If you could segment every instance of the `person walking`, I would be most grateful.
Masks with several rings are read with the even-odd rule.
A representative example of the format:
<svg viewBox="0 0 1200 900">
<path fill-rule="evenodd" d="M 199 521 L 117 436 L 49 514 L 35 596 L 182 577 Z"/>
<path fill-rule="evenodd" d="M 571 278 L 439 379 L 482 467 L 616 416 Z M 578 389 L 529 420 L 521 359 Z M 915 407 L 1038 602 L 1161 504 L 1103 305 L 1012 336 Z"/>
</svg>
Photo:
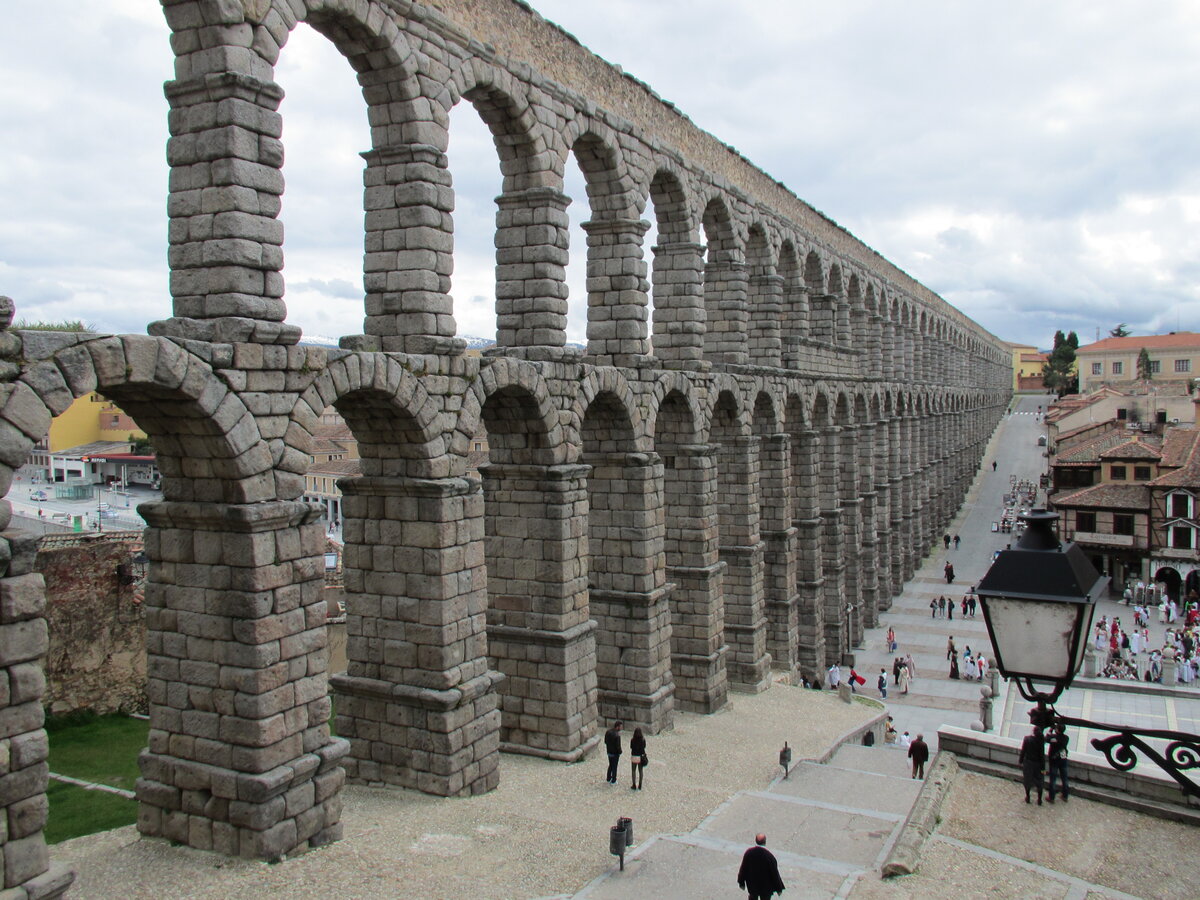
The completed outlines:
<svg viewBox="0 0 1200 900">
<path fill-rule="evenodd" d="M 841 674 L 839 665 L 835 662 L 827 671 L 827 681 L 831 690 L 837 690 L 841 680 Z"/>
<path fill-rule="evenodd" d="M 992 469 L 994 473 L 997 469 L 997 461 L 993 460 L 992 463 Z"/>
<path fill-rule="evenodd" d="M 899 680 L 900 694 L 907 695 L 909 691 L 910 675 L 909 669 L 903 660 L 901 660 Z"/>
<path fill-rule="evenodd" d="M 616 784 L 619 761 L 623 751 L 622 747 L 621 734 L 624 723 L 618 719 L 605 734 L 605 746 L 609 762 L 606 780 L 610 784 Z"/>
<path fill-rule="evenodd" d="M 916 738 L 909 747 L 908 756 L 912 761 L 912 779 L 924 779 L 924 766 L 929 757 L 929 750 L 928 746 L 923 739 L 923 734 L 919 733 Z"/>
<path fill-rule="evenodd" d="M 953 539 L 954 548 L 955 550 L 959 549 L 960 544 L 961 540 L 960 536 L 956 534 Z"/>
<path fill-rule="evenodd" d="M 948 660 L 956 656 L 956 650 L 953 635 L 948 637 L 946 657 Z"/>
<path fill-rule="evenodd" d="M 1056 775 L 1061 787 L 1062 800 L 1067 803 L 1069 794 L 1067 767 L 1067 762 L 1069 738 L 1065 733 L 1065 726 L 1060 722 L 1053 725 L 1048 742 L 1048 768 L 1049 772 L 1048 789 L 1048 799 L 1050 803 L 1054 803 L 1056 794 Z"/>
<path fill-rule="evenodd" d="M 738 888 L 747 891 L 749 900 L 769 900 L 776 893 L 782 893 L 786 888 L 779 873 L 777 860 L 771 852 L 766 849 L 766 834 L 758 833 L 755 839 L 755 846 L 745 850 L 737 878 Z"/>
<path fill-rule="evenodd" d="M 939 610 L 942 616 L 945 617 L 945 610 L 948 600 L 944 595 L 939 597 Z"/>
<path fill-rule="evenodd" d="M 644 768 L 648 761 L 646 753 L 646 741 L 641 727 L 636 727 L 630 743 L 631 763 L 631 789 L 638 790 L 642 789 Z"/>
<path fill-rule="evenodd" d="M 910 680 L 915 680 L 918 674 L 916 665 L 911 653 L 907 653 L 904 659 L 907 668 L 909 672 Z"/>
<path fill-rule="evenodd" d="M 1025 792 L 1025 802 L 1030 804 L 1030 794 L 1032 789 L 1036 788 L 1038 805 L 1042 805 L 1043 799 L 1045 759 L 1044 737 L 1040 728 L 1034 727 L 1033 731 L 1023 739 L 1019 755 L 1019 762 L 1022 768 L 1022 780 Z"/>
<path fill-rule="evenodd" d="M 949 550 L 951 543 L 951 537 L 948 533 L 943 536 L 945 550 L 946 549 Z"/>
<path fill-rule="evenodd" d="M 881 667 L 877 682 L 877 686 L 883 700 L 887 700 L 887 693 L 886 670 Z"/>
<path fill-rule="evenodd" d="M 958 656 L 956 652 L 950 656 L 950 663 L 949 678 L 953 680 L 960 680 L 960 674 Z"/>
<path fill-rule="evenodd" d="M 947 584 L 952 584 L 954 579 L 955 574 L 953 566 L 948 560 L 944 567 L 944 572 Z"/>
<path fill-rule="evenodd" d="M 890 625 L 887 632 L 887 653 L 894 653 L 896 649 L 896 640 L 894 628 Z"/>
</svg>

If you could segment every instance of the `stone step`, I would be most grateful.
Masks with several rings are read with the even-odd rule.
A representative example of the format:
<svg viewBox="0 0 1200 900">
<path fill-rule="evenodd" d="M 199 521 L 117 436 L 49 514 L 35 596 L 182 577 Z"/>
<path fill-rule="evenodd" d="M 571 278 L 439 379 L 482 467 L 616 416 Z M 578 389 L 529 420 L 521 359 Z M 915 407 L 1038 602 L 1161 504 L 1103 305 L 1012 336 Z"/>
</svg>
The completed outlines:
<svg viewBox="0 0 1200 900">
<path fill-rule="evenodd" d="M 854 747 L 856 753 L 843 755 L 843 750 L 827 765 L 806 763 L 796 767 L 788 778 L 777 781 L 771 788 L 771 793 L 852 808 L 878 811 L 901 816 L 906 815 L 918 793 L 919 785 L 911 780 L 907 760 L 896 750 Z"/>
</svg>

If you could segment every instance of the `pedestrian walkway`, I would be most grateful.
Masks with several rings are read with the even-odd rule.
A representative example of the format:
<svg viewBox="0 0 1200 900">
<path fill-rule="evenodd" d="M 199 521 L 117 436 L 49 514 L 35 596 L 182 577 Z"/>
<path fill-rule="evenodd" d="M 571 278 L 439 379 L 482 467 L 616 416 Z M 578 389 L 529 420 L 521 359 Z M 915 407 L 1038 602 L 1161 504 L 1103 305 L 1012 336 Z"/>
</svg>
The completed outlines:
<svg viewBox="0 0 1200 900">
<path fill-rule="evenodd" d="M 613 900 L 630 897 L 725 898 L 733 896 L 741 857 L 759 831 L 768 834 L 768 848 L 776 855 L 789 898 L 847 897 L 860 876 L 876 874 L 893 845 L 922 784 L 911 779 L 906 757 L 902 750 L 843 745 L 829 764 L 800 763 L 785 780 L 781 774 L 767 790 L 742 792 L 729 799 L 688 835 L 650 837 L 626 860 L 625 872 L 607 873 L 573 896 L 578 900 Z"/>
</svg>

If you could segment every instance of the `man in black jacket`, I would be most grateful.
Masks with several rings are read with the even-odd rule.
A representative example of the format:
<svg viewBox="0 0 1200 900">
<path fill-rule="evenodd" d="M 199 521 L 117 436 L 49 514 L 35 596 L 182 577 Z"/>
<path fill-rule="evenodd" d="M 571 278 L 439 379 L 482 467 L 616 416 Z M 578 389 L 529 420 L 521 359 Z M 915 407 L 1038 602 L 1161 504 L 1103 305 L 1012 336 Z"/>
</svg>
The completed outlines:
<svg viewBox="0 0 1200 900">
<path fill-rule="evenodd" d="M 622 754 L 621 732 L 623 727 L 623 722 L 618 719 L 605 734 L 604 740 L 609 762 L 606 781 L 611 784 L 616 784 L 619 761 Z"/>
<path fill-rule="evenodd" d="M 775 892 L 781 893 L 786 889 L 779 874 L 777 861 L 773 854 L 765 848 L 766 835 L 761 833 L 756 836 L 756 846 L 745 851 L 738 875 L 738 884 L 740 888 L 748 891 L 749 900 L 769 900 Z"/>
</svg>

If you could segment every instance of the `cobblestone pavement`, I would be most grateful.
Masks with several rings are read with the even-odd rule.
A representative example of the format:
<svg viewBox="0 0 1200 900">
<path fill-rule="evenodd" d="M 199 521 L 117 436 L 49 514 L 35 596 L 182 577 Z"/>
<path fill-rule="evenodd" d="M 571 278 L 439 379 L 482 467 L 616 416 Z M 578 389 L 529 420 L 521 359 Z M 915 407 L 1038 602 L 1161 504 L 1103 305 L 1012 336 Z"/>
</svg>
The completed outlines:
<svg viewBox="0 0 1200 900">
<path fill-rule="evenodd" d="M 760 695 L 731 694 L 727 707 L 709 717 L 677 712 L 674 731 L 649 739 L 644 791 L 630 791 L 625 765 L 618 786 L 605 784 L 606 759 L 600 753 L 575 766 L 504 754 L 499 789 L 474 798 L 444 799 L 398 789 L 348 788 L 345 799 L 344 840 L 277 865 L 223 857 L 155 840 L 140 840 L 132 827 L 69 841 L 53 848 L 52 859 L 74 866 L 79 872 L 72 898 L 227 898 L 232 896 L 298 898 L 537 898 L 573 892 L 618 864 L 608 853 L 608 830 L 620 815 L 633 818 L 639 843 L 656 834 L 686 834 L 737 792 L 766 790 L 777 773 L 777 751 L 789 740 L 797 760 L 824 755 L 842 736 L 878 716 L 882 709 L 875 703 L 844 704 L 833 694 L 777 684 Z"/>
</svg>

